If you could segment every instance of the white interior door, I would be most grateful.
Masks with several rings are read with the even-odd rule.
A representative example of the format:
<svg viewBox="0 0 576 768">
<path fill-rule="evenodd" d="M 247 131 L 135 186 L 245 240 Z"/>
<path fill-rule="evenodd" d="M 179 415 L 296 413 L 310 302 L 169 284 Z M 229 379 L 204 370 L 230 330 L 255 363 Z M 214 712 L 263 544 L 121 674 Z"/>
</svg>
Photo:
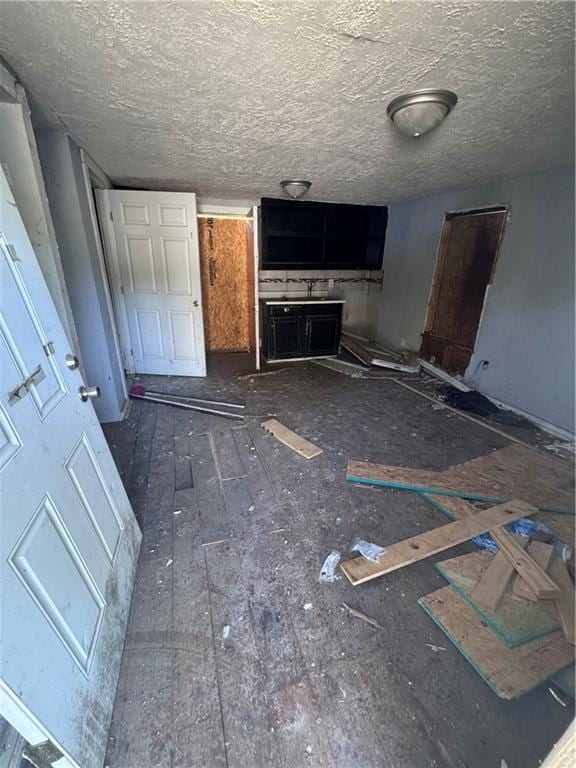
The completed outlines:
<svg viewBox="0 0 576 768">
<path fill-rule="evenodd" d="M 206 369 L 196 208 L 196 196 L 191 193 L 157 192 L 122 190 L 104 191 L 112 218 L 113 240 L 112 257 L 117 263 L 112 272 L 118 299 L 124 308 L 125 326 L 123 342 L 128 348 L 124 350 L 128 369 L 137 373 L 172 375 L 206 376 Z"/>
<path fill-rule="evenodd" d="M 63 755 L 56 765 L 100 768 L 103 764 L 132 589 L 134 572 L 141 536 L 129 502 L 91 403 L 80 399 L 79 388 L 85 385 L 78 370 L 69 368 L 65 359 L 71 349 L 43 278 L 4 173 L 0 167 L 0 615 L 0 712 L 32 745 L 49 739 Z"/>
</svg>

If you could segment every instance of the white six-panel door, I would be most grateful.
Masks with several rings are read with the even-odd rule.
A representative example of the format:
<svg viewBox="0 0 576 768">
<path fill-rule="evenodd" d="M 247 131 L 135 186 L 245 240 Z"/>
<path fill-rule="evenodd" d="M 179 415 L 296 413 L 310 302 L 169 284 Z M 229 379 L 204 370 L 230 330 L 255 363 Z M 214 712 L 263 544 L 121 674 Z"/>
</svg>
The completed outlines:
<svg viewBox="0 0 576 768">
<path fill-rule="evenodd" d="M 124 332 L 121 336 L 128 370 L 138 373 L 169 375 L 206 376 L 206 370 L 195 194 L 189 193 L 107 190 L 103 195 L 112 218 L 113 242 L 108 251 L 114 264 L 111 272 L 117 300 L 124 323 Z"/>
<path fill-rule="evenodd" d="M 80 400 L 79 388 L 85 385 L 78 370 L 67 367 L 65 358 L 71 351 L 7 182 L 0 167 L 0 708 L 0 712 L 31 744 L 48 739 L 64 754 L 58 765 L 101 768 L 104 759 L 141 533 L 91 403 Z"/>
</svg>

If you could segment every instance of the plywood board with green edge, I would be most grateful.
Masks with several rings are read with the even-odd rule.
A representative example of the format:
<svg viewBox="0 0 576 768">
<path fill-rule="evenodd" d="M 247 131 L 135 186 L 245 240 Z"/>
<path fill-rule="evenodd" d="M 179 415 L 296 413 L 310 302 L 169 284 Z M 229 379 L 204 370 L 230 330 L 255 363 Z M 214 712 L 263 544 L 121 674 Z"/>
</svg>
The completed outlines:
<svg viewBox="0 0 576 768">
<path fill-rule="evenodd" d="M 528 504 L 517 499 L 502 504 L 493 506 L 464 518 L 427 531 L 423 533 L 387 546 L 377 563 L 360 556 L 344 562 L 341 568 L 351 583 L 355 586 L 421 560 L 464 542 L 487 531 L 530 515 L 537 510 Z"/>
<path fill-rule="evenodd" d="M 519 597 L 509 590 L 504 593 L 496 611 L 491 612 L 478 605 L 473 596 L 474 589 L 483 574 L 494 560 L 495 556 L 485 550 L 475 552 L 455 557 L 436 563 L 436 568 L 458 594 L 508 647 L 512 648 L 545 636 L 560 629 L 560 624 L 555 606 L 553 601 L 539 601 L 535 603 Z"/>
<path fill-rule="evenodd" d="M 497 503 L 513 498 L 520 498 L 536 506 L 574 513 L 574 465 L 572 461 L 548 456 L 539 451 L 529 449 L 519 445 L 510 445 L 488 454 L 455 466 L 443 472 L 377 464 L 352 460 L 348 462 L 346 479 L 352 482 L 384 487 L 390 487 L 424 493 L 461 497 Z"/>
<path fill-rule="evenodd" d="M 567 642 L 559 631 L 511 649 L 503 643 L 490 627 L 486 626 L 480 617 L 451 587 L 447 586 L 417 601 L 447 636 L 495 693 L 502 699 L 514 699 L 529 691 L 570 664 L 574 658 L 574 648 Z"/>
</svg>

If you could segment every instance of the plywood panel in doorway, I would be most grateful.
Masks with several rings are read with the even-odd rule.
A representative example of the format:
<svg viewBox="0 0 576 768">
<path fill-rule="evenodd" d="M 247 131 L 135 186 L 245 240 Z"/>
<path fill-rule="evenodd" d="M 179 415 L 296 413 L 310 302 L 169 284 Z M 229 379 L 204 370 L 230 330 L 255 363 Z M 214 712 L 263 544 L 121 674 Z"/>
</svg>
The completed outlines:
<svg viewBox="0 0 576 768">
<path fill-rule="evenodd" d="M 198 221 L 204 320 L 207 351 L 247 351 L 249 346 L 248 263 L 246 224 L 244 220 L 209 218 Z"/>
</svg>

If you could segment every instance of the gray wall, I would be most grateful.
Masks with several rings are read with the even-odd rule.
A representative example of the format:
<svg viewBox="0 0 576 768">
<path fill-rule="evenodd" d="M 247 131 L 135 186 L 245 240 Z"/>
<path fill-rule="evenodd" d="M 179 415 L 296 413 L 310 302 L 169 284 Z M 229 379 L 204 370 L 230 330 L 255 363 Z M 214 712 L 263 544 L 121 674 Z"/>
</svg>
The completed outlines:
<svg viewBox="0 0 576 768">
<path fill-rule="evenodd" d="M 68 135 L 53 131 L 37 130 L 36 137 L 45 185 L 59 248 L 64 276 L 78 337 L 83 366 L 88 384 L 101 386 L 102 397 L 93 402 L 100 421 L 107 422 L 121 420 L 125 401 L 122 383 L 123 372 L 118 363 L 113 341 L 115 331 L 106 300 L 105 286 L 101 270 L 97 245 L 91 219 L 88 195 L 85 185 L 80 150 Z"/>
<path fill-rule="evenodd" d="M 510 207 L 510 215 L 492 285 L 488 289 L 474 354 L 465 376 L 466 382 L 485 394 L 574 433 L 574 170 L 567 167 L 542 173 L 509 179 L 488 185 L 391 206 L 384 264 L 383 292 L 372 295 L 370 318 L 378 341 L 396 347 L 405 346 L 419 350 L 444 214 L 449 211 L 504 204 Z M 487 369 L 479 366 L 480 361 L 490 361 Z"/>
</svg>

